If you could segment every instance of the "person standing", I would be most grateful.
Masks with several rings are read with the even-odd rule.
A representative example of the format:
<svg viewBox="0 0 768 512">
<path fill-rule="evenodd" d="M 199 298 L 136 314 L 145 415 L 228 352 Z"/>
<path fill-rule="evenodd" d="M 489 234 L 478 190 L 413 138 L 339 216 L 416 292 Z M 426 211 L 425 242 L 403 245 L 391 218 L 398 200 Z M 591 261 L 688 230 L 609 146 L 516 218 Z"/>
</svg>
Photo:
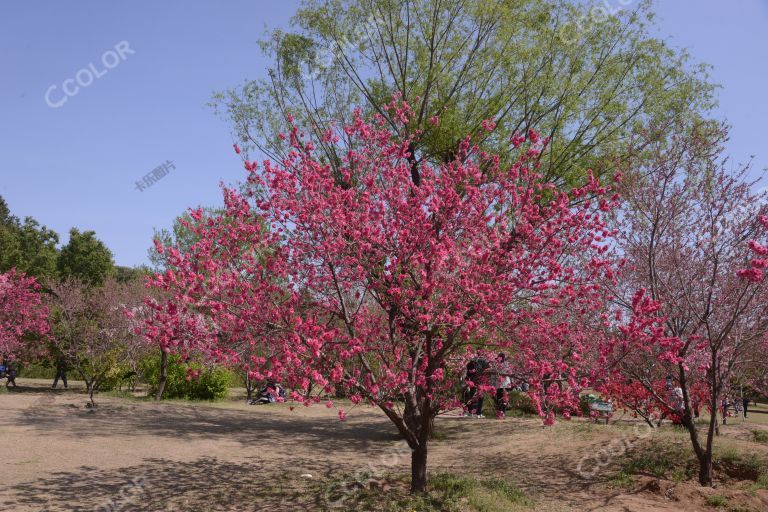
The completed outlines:
<svg viewBox="0 0 768 512">
<path fill-rule="evenodd" d="M 746 420 L 747 416 L 747 412 L 750 399 L 748 395 L 743 395 L 742 399 L 743 409 L 743 416 Z"/>
<path fill-rule="evenodd" d="M 497 418 L 502 419 L 505 417 L 509 399 L 508 390 L 511 386 L 511 379 L 505 362 L 506 360 L 506 353 L 498 353 L 496 360 L 496 371 L 497 375 L 496 382 L 496 404 Z"/>
<path fill-rule="evenodd" d="M 68 389 L 68 386 L 66 372 L 66 366 L 64 360 L 60 358 L 57 360 L 55 377 L 53 382 L 52 389 L 56 389 L 59 379 L 61 379 L 64 385 L 64 389 Z"/>
<path fill-rule="evenodd" d="M 11 383 L 15 389 L 17 385 L 15 380 L 16 376 L 16 367 L 13 362 L 9 362 L 6 370 L 7 372 L 7 378 L 6 387 L 9 388 Z"/>
</svg>

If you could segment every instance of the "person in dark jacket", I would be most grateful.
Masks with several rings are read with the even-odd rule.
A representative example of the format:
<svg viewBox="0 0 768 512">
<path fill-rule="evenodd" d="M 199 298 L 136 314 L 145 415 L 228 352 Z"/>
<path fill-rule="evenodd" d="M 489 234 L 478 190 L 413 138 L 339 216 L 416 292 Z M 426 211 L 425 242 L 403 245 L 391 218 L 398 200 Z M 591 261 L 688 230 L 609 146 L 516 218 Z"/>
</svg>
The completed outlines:
<svg viewBox="0 0 768 512">
<path fill-rule="evenodd" d="M 52 387 L 52 389 L 56 389 L 59 379 L 61 379 L 64 385 L 64 389 L 68 389 L 68 386 L 66 372 L 66 367 L 65 363 L 62 359 L 58 359 L 56 366 L 56 372 Z"/>
<path fill-rule="evenodd" d="M 4 369 L 5 376 L 7 379 L 6 388 L 9 388 L 11 384 L 15 387 L 18 387 L 15 380 L 16 376 L 16 370 L 15 365 L 11 362 L 6 360 L 1 364 Z"/>
</svg>

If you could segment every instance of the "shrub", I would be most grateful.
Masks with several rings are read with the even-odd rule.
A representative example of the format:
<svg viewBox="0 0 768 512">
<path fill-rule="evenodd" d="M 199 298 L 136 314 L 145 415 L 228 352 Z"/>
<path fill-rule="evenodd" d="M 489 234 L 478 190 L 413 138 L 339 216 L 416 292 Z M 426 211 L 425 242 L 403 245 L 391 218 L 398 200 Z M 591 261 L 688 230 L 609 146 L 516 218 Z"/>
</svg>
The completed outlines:
<svg viewBox="0 0 768 512">
<path fill-rule="evenodd" d="M 226 397 L 231 381 L 231 373 L 226 369 L 219 367 L 210 368 L 204 366 L 198 362 L 191 362 L 185 363 L 178 357 L 168 357 L 167 379 L 162 398 L 174 399 L 203 400 L 216 400 Z M 142 362 L 142 372 L 149 387 L 150 394 L 154 394 L 157 390 L 160 372 L 160 362 L 159 357 L 151 357 Z M 199 376 L 195 378 L 188 378 L 188 368 L 200 372 Z"/>
<path fill-rule="evenodd" d="M 32 363 L 25 366 L 20 366 L 18 369 L 18 376 L 23 378 L 44 379 L 48 379 L 53 380 L 56 370 L 48 361 L 43 363 Z"/>
<path fill-rule="evenodd" d="M 727 506 L 728 501 L 724 496 L 720 495 L 713 495 L 706 498 L 706 502 L 709 506 L 716 507 L 723 507 Z"/>
</svg>

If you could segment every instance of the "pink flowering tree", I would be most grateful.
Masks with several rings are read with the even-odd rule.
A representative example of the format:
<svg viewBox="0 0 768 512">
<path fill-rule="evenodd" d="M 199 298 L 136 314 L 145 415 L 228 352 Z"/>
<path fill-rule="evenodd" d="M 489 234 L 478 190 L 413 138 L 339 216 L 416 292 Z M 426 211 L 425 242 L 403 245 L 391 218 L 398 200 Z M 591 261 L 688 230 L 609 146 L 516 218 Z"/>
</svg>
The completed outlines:
<svg viewBox="0 0 768 512">
<path fill-rule="evenodd" d="M 581 369 L 582 354 L 592 353 L 593 343 L 574 328 L 578 316 L 565 313 L 592 310 L 602 297 L 598 283 L 610 266 L 604 255 L 609 234 L 601 217 L 612 205 L 604 186 L 589 175 L 583 184 L 565 192 L 543 181 L 535 169 L 545 144 L 534 131 L 510 141 L 520 154 L 512 165 L 501 167 L 497 158 L 480 153 L 465 141 L 451 162 L 438 166 L 415 163 L 409 152 L 412 140 L 399 140 L 381 116 L 366 122 L 358 112 L 352 126 L 327 130 L 322 144 L 335 145 L 343 136 L 346 148 L 339 166 L 330 166 L 314 153 L 314 144 L 293 128 L 283 136 L 294 148 L 282 162 L 244 163 L 248 173 L 247 193 L 225 189 L 225 211 L 193 226 L 196 242 L 181 252 L 176 247 L 158 247 L 168 258 L 169 270 L 155 277 L 155 285 L 169 294 L 166 325 L 182 323 L 184 313 L 203 313 L 215 328 L 207 337 L 210 357 L 247 366 L 254 378 L 280 378 L 293 390 L 290 398 L 308 404 L 319 402 L 334 390 L 343 389 L 354 404 L 369 403 L 381 409 L 412 449 L 412 492 L 426 491 L 427 445 L 435 415 L 456 405 L 454 361 L 469 350 L 507 350 L 519 356 L 541 401 L 543 415 L 550 423 L 556 411 L 575 412 L 578 390 L 589 383 L 590 372 Z M 389 105 L 399 123 L 408 124 L 411 114 L 406 102 Z M 493 131 L 493 121 L 487 121 L 484 129 Z"/>
<path fill-rule="evenodd" d="M 49 282 L 50 294 L 49 300 L 52 322 L 51 343 L 54 354 L 61 359 L 85 382 L 91 405 L 95 405 L 94 395 L 108 379 L 117 379 L 136 354 L 137 336 L 130 313 L 144 302 L 144 287 L 139 283 L 133 282 L 121 283 L 109 278 L 99 287 L 92 287 L 76 279 Z"/>
<path fill-rule="evenodd" d="M 160 356 L 157 387 L 155 391 L 155 400 L 161 400 L 167 383 L 169 359 L 170 354 L 177 354 L 184 361 L 213 353 L 218 354 L 221 350 L 216 350 L 217 340 L 215 332 L 219 329 L 210 321 L 210 316 L 206 316 L 170 298 L 162 296 L 158 297 L 148 297 L 139 311 L 129 314 L 134 324 L 134 332 L 142 338 L 144 347 Z M 163 286 L 162 277 L 153 282 L 159 286 Z M 209 359 L 220 360 L 217 356 Z"/>
<path fill-rule="evenodd" d="M 760 282 L 765 280 L 765 271 L 768 267 L 768 243 L 765 238 L 768 231 L 768 215 L 758 215 L 757 220 L 762 228 L 757 237 L 749 241 L 748 244 L 753 254 L 753 258 L 749 261 L 749 265 L 739 270 L 737 274 L 742 278 L 751 281 Z M 758 341 L 752 348 L 749 358 L 749 369 L 743 381 L 751 392 L 768 396 L 768 358 L 762 356 L 768 348 L 768 338 Z"/>
<path fill-rule="evenodd" d="M 22 360 L 34 356 L 42 347 L 41 338 L 47 335 L 49 329 L 48 324 L 48 311 L 41 299 L 40 286 L 34 278 L 26 276 L 22 273 L 12 269 L 8 272 L 0 274 L 0 361 L 9 360 Z"/>
<path fill-rule="evenodd" d="M 712 450 L 720 401 L 730 390 L 730 383 L 745 373 L 757 344 L 763 341 L 768 331 L 768 305 L 765 282 L 756 278 L 761 267 L 758 263 L 745 273 L 737 271 L 748 266 L 751 254 L 746 242 L 759 232 L 760 225 L 756 220 L 765 207 L 764 197 L 753 194 L 751 184 L 745 180 L 748 167 L 730 171 L 720 155 L 726 135 L 724 128 L 699 126 L 687 132 L 681 129 L 677 135 L 655 139 L 648 148 L 651 157 L 638 166 L 629 161 L 624 183 L 625 207 L 618 212 L 617 221 L 621 228 L 618 239 L 620 250 L 627 261 L 615 291 L 619 304 L 632 311 L 645 307 L 645 316 L 652 319 L 655 313 L 658 329 L 650 341 L 635 335 L 616 345 L 615 359 L 623 379 L 634 386 L 641 385 L 662 411 L 672 411 L 687 429 L 700 466 L 699 480 L 702 485 L 712 485 Z M 695 421 L 699 408 L 707 408 L 713 413 L 703 433 Z M 636 293 L 636 289 L 645 289 L 645 295 Z"/>
</svg>

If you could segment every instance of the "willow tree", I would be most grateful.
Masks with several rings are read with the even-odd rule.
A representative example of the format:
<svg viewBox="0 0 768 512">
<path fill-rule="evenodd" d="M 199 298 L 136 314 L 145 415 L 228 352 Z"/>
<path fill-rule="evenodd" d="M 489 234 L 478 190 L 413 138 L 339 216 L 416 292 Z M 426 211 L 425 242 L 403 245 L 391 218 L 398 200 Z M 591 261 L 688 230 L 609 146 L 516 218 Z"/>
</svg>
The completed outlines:
<svg viewBox="0 0 768 512">
<path fill-rule="evenodd" d="M 659 125 L 682 116 L 703 116 L 713 105 L 713 86 L 707 81 L 706 66 L 694 64 L 686 53 L 675 50 L 649 34 L 653 16 L 649 1 L 616 1 L 616 8 L 558 0 L 304 0 L 288 30 L 275 30 L 260 46 L 272 62 L 266 78 L 248 81 L 241 87 L 214 95 L 214 106 L 230 120 L 243 148 L 281 162 L 289 148 L 278 131 L 291 118 L 316 142 L 325 161 L 338 171 L 341 160 L 338 147 L 323 142 L 322 132 L 330 121 L 342 126 L 349 124 L 355 105 L 384 116 L 398 136 L 421 133 L 411 150 L 413 178 L 418 181 L 418 162 L 437 164 L 452 161 L 456 146 L 468 134 L 488 152 L 508 158 L 509 137 L 533 128 L 549 139 L 549 151 L 540 158 L 544 178 L 569 183 L 593 169 L 598 175 L 624 153 L 627 139 L 644 126 Z M 409 101 L 417 117 L 403 127 L 382 107 L 396 94 Z M 483 130 L 483 120 L 495 119 L 495 131 Z"/>
</svg>

